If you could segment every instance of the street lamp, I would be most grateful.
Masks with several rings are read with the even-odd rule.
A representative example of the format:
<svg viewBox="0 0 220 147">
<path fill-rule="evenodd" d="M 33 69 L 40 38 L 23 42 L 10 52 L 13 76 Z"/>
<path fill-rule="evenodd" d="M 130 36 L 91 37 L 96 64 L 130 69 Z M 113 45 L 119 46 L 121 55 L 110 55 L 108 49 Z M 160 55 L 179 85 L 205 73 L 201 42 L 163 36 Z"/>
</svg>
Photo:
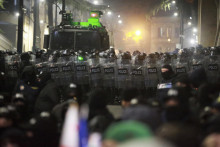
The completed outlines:
<svg viewBox="0 0 220 147">
<path fill-rule="evenodd" d="M 176 4 L 176 1 L 174 0 L 171 2 L 174 4 Z"/>
<path fill-rule="evenodd" d="M 191 39 L 190 42 L 191 44 L 195 44 L 195 40 L 193 39 Z"/>
<path fill-rule="evenodd" d="M 197 29 L 195 28 L 193 28 L 193 32 L 196 33 L 197 31 Z"/>
<path fill-rule="evenodd" d="M 20 16 L 20 15 L 17 11 L 15 14 L 17 17 Z"/>
<path fill-rule="evenodd" d="M 108 11 L 107 14 L 110 15 L 113 13 L 110 11 Z"/>
<path fill-rule="evenodd" d="M 93 2 L 95 5 L 98 5 L 98 1 L 96 0 Z"/>
<path fill-rule="evenodd" d="M 138 30 L 135 32 L 136 36 L 140 36 L 141 35 L 141 31 L 139 30 Z"/>
<path fill-rule="evenodd" d="M 178 13 L 176 12 L 175 11 L 174 16 L 178 16 Z"/>
</svg>

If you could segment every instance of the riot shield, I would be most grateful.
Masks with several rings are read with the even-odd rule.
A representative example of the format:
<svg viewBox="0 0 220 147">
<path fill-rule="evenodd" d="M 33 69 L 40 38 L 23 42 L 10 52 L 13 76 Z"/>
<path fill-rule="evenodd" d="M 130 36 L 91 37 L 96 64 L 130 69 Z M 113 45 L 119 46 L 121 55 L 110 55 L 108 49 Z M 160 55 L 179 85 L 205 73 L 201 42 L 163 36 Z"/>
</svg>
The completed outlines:
<svg viewBox="0 0 220 147">
<path fill-rule="evenodd" d="M 146 64 L 144 68 L 145 68 L 145 87 L 148 88 L 156 88 L 159 82 L 159 74 L 158 65 L 156 57 L 155 58 L 153 54 L 151 54 L 147 57 L 146 62 Z"/>
<path fill-rule="evenodd" d="M 134 88 L 141 89 L 139 90 L 145 89 L 144 74 L 144 67 L 146 54 L 139 54 L 133 58 L 134 61 L 132 65 L 132 87 Z"/>
<path fill-rule="evenodd" d="M 11 78 L 16 78 L 14 79 L 18 78 L 18 73 L 20 66 L 20 59 L 19 55 L 6 55 L 5 58 L 6 68 L 5 66 L 7 76 Z"/>
<path fill-rule="evenodd" d="M 192 59 L 190 61 L 190 71 L 193 71 L 199 68 L 205 67 L 204 66 L 205 61 L 204 54 L 201 53 L 200 50 L 195 50 L 193 54 Z"/>
<path fill-rule="evenodd" d="M 216 83 L 219 80 L 220 76 L 220 56 L 218 55 L 211 55 L 208 59 L 208 61 L 206 61 L 205 68 L 207 74 L 208 82 L 212 83 Z"/>
<path fill-rule="evenodd" d="M 117 89 L 122 89 L 131 88 L 132 86 L 131 80 L 132 78 L 132 72 L 131 68 L 130 59 L 118 59 L 117 61 L 116 76 L 115 74 L 116 80 L 116 84 L 115 82 Z"/>
<path fill-rule="evenodd" d="M 102 66 L 103 78 L 103 88 L 115 88 L 115 72 L 116 62 L 113 60 L 108 59 L 110 58 L 100 58 L 100 62 Z"/>
<path fill-rule="evenodd" d="M 84 56 L 78 55 L 77 54 L 74 62 L 75 68 L 75 80 L 78 85 L 89 85 L 89 68 L 87 60 L 88 59 Z"/>
<path fill-rule="evenodd" d="M 99 62 L 99 58 L 90 58 L 89 60 L 88 58 L 89 70 L 89 75 L 90 87 L 93 88 L 97 88 L 97 87 L 101 88 L 102 86 L 102 75 L 101 64 Z"/>
<path fill-rule="evenodd" d="M 187 55 L 187 53 L 184 53 L 186 52 L 180 50 L 178 56 L 176 60 L 173 60 L 174 70 L 175 73 L 178 74 L 188 73 L 189 71 L 189 59 Z"/>
</svg>

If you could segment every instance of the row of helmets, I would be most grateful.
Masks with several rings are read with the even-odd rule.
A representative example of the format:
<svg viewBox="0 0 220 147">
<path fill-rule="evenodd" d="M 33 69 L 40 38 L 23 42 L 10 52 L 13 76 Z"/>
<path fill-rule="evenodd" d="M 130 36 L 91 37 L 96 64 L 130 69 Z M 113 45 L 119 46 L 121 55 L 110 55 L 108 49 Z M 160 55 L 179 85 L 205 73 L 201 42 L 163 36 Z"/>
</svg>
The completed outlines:
<svg viewBox="0 0 220 147">
<path fill-rule="evenodd" d="M 5 60 L 6 70 L 10 75 L 14 76 L 24 64 L 34 64 L 38 73 L 42 71 L 50 72 L 58 85 L 65 85 L 71 82 L 83 85 L 89 85 L 93 87 L 112 87 L 123 88 L 134 87 L 138 88 L 149 87 L 155 87 L 161 80 L 160 68 L 164 65 L 170 64 L 177 74 L 182 73 L 187 73 L 201 67 L 205 68 L 210 81 L 215 81 L 219 76 L 220 53 L 219 52 L 220 48 L 216 47 L 211 49 L 197 48 L 183 49 L 179 50 L 175 53 L 155 53 L 147 55 L 138 51 L 133 52 L 133 55 L 129 52 L 119 52 L 116 56 L 115 49 L 110 49 L 103 52 L 92 51 L 91 53 L 87 53 L 80 50 L 76 52 L 72 50 L 67 50 L 55 51 L 50 55 L 40 50 L 34 54 L 30 52 L 19 54 L 5 54 Z"/>
</svg>

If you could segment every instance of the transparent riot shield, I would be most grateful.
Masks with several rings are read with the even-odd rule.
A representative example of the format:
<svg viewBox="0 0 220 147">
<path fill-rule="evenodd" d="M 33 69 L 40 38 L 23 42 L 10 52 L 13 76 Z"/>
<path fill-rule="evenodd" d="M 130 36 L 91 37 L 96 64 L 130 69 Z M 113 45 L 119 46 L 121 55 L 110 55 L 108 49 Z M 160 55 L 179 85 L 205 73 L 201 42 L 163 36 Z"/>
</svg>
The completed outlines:
<svg viewBox="0 0 220 147">
<path fill-rule="evenodd" d="M 212 83 L 216 83 L 220 77 L 220 56 L 218 55 L 213 55 L 215 56 L 210 56 L 208 59 L 208 61 L 206 61 L 205 68 L 207 74 L 208 82 Z"/>
<path fill-rule="evenodd" d="M 19 77 L 19 76 L 18 72 L 19 74 L 20 64 L 20 59 L 19 55 L 9 55 L 5 56 L 5 66 L 6 74 L 5 74 L 7 78 L 7 84 L 9 93 L 10 92 L 12 92 L 14 88 Z"/>
<path fill-rule="evenodd" d="M 10 78 L 17 79 L 18 77 L 18 73 L 20 65 L 20 59 L 19 55 L 6 55 L 5 58 L 6 68 L 5 66 L 7 76 Z"/>
<path fill-rule="evenodd" d="M 137 55 L 136 58 L 132 58 L 134 59 L 134 61 L 132 65 L 132 87 L 134 88 L 141 89 L 139 90 L 145 89 L 144 73 L 144 66 L 145 60 L 145 56 L 139 55 Z"/>
<path fill-rule="evenodd" d="M 36 73 L 39 74 L 42 72 L 48 72 L 48 62 L 40 62 L 36 64 L 35 65 Z"/>
<path fill-rule="evenodd" d="M 93 88 L 102 87 L 102 75 L 101 64 L 99 62 L 99 58 L 90 58 L 89 60 L 88 58 L 89 70 L 89 75 L 90 87 Z"/>
<path fill-rule="evenodd" d="M 74 60 L 72 58 L 65 56 L 64 57 L 60 57 L 58 60 L 57 65 L 59 68 L 60 69 L 58 74 L 59 82 L 60 80 L 59 86 L 66 86 L 70 84 L 70 83 L 74 83 L 75 82 L 74 79 Z"/>
<path fill-rule="evenodd" d="M 78 85 L 89 85 L 89 75 L 88 71 L 89 69 L 87 59 L 85 56 L 76 55 L 75 62 L 75 80 Z"/>
<path fill-rule="evenodd" d="M 61 70 L 60 67 L 61 61 L 57 59 L 60 59 L 54 56 L 51 56 L 53 57 L 49 59 L 48 66 L 48 72 L 51 73 L 51 78 L 55 81 L 57 85 L 60 85 L 61 81 L 60 80 L 60 76 L 59 74 Z"/>
<path fill-rule="evenodd" d="M 190 71 L 193 71 L 199 68 L 200 68 L 204 67 L 205 59 L 203 54 L 197 50 L 195 50 L 193 54 L 192 59 L 190 61 Z"/>
<path fill-rule="evenodd" d="M 174 68 L 174 72 L 177 74 L 182 74 L 190 72 L 189 71 L 189 58 L 188 58 L 184 56 L 180 55 L 177 59 L 173 61 L 174 63 L 173 62 Z"/>
<path fill-rule="evenodd" d="M 131 79 L 132 81 L 132 72 L 131 68 L 130 59 L 118 59 L 117 61 L 116 76 L 115 75 L 116 79 L 116 85 L 117 89 L 120 89 L 118 90 L 122 89 L 131 88 L 132 86 Z"/>
<path fill-rule="evenodd" d="M 159 72 L 157 60 L 153 55 L 149 55 L 147 59 L 146 58 L 145 71 L 145 87 L 148 88 L 156 88 L 159 82 Z"/>
<path fill-rule="evenodd" d="M 103 77 L 103 88 L 115 88 L 115 72 L 116 62 L 115 60 L 111 60 L 108 58 L 100 58 L 100 62 L 102 67 Z"/>
</svg>

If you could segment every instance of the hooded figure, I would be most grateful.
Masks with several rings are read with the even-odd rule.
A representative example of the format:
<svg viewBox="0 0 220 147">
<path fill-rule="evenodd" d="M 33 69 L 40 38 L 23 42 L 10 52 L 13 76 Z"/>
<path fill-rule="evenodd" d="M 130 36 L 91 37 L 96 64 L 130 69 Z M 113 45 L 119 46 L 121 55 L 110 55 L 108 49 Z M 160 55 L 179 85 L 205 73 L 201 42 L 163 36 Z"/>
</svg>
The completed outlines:
<svg viewBox="0 0 220 147">
<path fill-rule="evenodd" d="M 54 80 L 51 79 L 51 74 L 46 72 L 42 72 L 39 76 L 39 86 L 41 90 L 39 96 L 37 98 L 35 105 L 35 113 L 39 113 L 43 111 L 47 111 L 50 112 L 53 108 L 54 106 L 60 102 L 59 91 L 59 90 Z"/>
<path fill-rule="evenodd" d="M 172 82 L 172 81 L 175 76 L 175 74 L 171 66 L 169 65 L 164 65 L 161 69 L 161 73 L 162 79 L 163 77 L 162 83 L 165 83 Z"/>
</svg>

